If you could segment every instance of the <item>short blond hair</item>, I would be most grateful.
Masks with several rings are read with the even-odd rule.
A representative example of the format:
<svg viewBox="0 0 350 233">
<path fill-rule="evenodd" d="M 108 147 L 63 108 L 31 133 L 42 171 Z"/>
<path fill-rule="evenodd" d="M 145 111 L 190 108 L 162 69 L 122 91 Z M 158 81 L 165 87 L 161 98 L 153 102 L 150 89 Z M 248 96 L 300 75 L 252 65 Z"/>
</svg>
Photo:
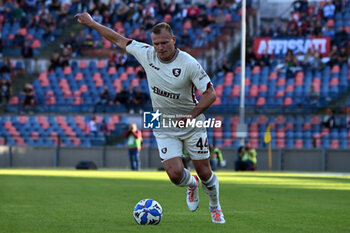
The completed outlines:
<svg viewBox="0 0 350 233">
<path fill-rule="evenodd" d="M 151 33 L 158 34 L 160 34 L 162 30 L 163 29 L 164 29 L 172 36 L 174 35 L 171 27 L 168 23 L 162 22 L 163 23 L 159 23 L 153 26 L 151 30 Z"/>
</svg>

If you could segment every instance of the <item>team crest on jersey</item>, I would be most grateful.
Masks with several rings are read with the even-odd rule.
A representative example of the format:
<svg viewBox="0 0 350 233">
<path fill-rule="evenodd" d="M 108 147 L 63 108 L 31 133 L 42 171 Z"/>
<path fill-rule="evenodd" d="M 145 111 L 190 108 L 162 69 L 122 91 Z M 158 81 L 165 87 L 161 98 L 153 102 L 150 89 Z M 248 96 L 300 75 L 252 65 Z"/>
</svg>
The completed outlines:
<svg viewBox="0 0 350 233">
<path fill-rule="evenodd" d="M 181 74 L 181 69 L 179 68 L 174 68 L 172 71 L 174 76 L 177 77 Z"/>
</svg>

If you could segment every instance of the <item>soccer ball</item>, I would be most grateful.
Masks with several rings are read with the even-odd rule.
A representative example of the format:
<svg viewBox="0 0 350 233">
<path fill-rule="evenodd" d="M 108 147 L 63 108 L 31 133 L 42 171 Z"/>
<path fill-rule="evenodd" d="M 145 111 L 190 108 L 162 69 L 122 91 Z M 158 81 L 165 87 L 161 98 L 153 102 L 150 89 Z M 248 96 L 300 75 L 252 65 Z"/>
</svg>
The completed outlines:
<svg viewBox="0 0 350 233">
<path fill-rule="evenodd" d="M 135 221 L 140 225 L 156 225 L 160 223 L 163 213 L 162 207 L 161 206 L 157 201 L 150 199 L 146 199 L 139 201 L 136 205 L 134 209 L 133 214 Z"/>
</svg>

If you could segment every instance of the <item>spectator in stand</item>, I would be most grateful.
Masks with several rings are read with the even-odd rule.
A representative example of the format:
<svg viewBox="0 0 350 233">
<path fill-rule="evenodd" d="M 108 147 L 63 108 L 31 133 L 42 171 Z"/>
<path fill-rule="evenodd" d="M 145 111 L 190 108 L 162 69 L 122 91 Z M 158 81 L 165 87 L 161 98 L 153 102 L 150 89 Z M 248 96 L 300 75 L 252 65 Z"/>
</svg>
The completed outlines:
<svg viewBox="0 0 350 233">
<path fill-rule="evenodd" d="M 142 144 L 142 134 L 140 130 L 138 130 L 136 124 L 133 123 L 129 125 L 129 128 L 127 132 L 125 132 L 124 137 L 128 139 L 127 140 L 129 155 L 131 165 L 131 169 L 134 170 L 140 170 L 140 161 L 139 157 Z"/>
<path fill-rule="evenodd" d="M 21 103 L 22 111 L 25 111 L 28 106 L 30 107 L 30 113 L 33 113 L 34 111 L 35 99 L 35 95 L 34 90 L 31 84 L 27 83 L 24 88 L 21 94 L 23 95 L 23 98 Z"/>
<path fill-rule="evenodd" d="M 314 36 L 322 36 L 323 31 L 323 27 L 322 22 L 321 20 L 317 20 L 315 25 L 314 32 L 313 31 Z"/>
<path fill-rule="evenodd" d="M 37 9 L 36 4 L 37 4 L 37 0 L 25 0 L 25 4 L 24 7 L 25 11 L 31 14 L 34 14 L 35 13 Z"/>
<path fill-rule="evenodd" d="M 55 53 L 54 51 L 50 59 L 50 64 L 48 69 L 50 73 L 51 72 L 56 71 L 54 70 L 58 67 L 61 67 L 60 58 L 59 54 L 56 50 Z"/>
<path fill-rule="evenodd" d="M 142 17 L 144 18 L 149 17 L 154 18 L 156 13 L 154 7 L 153 8 L 153 3 L 148 3 L 150 4 L 147 4 L 145 8 L 142 11 Z"/>
<path fill-rule="evenodd" d="M 250 45 L 247 49 L 246 54 L 246 62 L 247 66 L 255 67 L 254 66 L 256 65 L 257 59 L 257 58 L 254 52 L 252 47 Z"/>
<path fill-rule="evenodd" d="M 274 21 L 274 26 L 272 27 L 273 29 L 273 35 L 274 37 L 279 36 L 282 29 L 282 25 L 283 25 L 280 19 L 279 18 L 275 18 Z"/>
<path fill-rule="evenodd" d="M 257 63 L 262 67 L 266 66 L 270 66 L 271 65 L 270 60 L 271 62 L 271 55 L 268 54 L 268 49 L 266 48 L 263 54 L 260 58 Z"/>
<path fill-rule="evenodd" d="M 12 72 L 12 68 L 10 58 L 6 57 L 4 57 L 3 62 L 3 63 L 0 69 L 0 73 L 1 77 L 9 80 L 11 79 Z"/>
<path fill-rule="evenodd" d="M 298 65 L 298 62 L 295 56 L 294 55 L 292 50 L 288 49 L 286 54 L 284 60 L 286 71 L 286 78 L 294 78 L 296 69 Z"/>
<path fill-rule="evenodd" d="M 200 12 L 200 11 L 199 7 L 194 4 L 190 4 L 192 5 L 188 8 L 187 9 L 187 18 L 191 20 L 192 21 L 196 21 L 198 16 Z"/>
<path fill-rule="evenodd" d="M 2 34 L 0 31 L 0 57 L 1 57 L 4 55 L 2 54 L 3 52 L 4 43 L 2 39 Z"/>
<path fill-rule="evenodd" d="M 308 94 L 308 99 L 311 105 L 317 107 L 318 107 L 318 102 L 320 98 L 320 92 L 316 89 L 315 85 L 311 85 L 311 88 Z"/>
<path fill-rule="evenodd" d="M 343 12 L 343 1 L 341 0 L 333 0 L 333 3 L 335 7 L 335 12 Z"/>
<path fill-rule="evenodd" d="M 99 13 L 99 14 L 107 10 L 107 11 L 109 10 L 107 5 L 103 2 L 105 1 L 94 1 L 93 0 L 94 4 L 92 8 L 91 12 L 94 12 L 94 14 L 97 10 Z"/>
<path fill-rule="evenodd" d="M 60 57 L 60 63 L 62 67 L 69 66 L 69 60 L 71 59 L 72 51 L 70 45 L 67 45 L 67 46 L 63 48 L 62 55 Z"/>
<path fill-rule="evenodd" d="M 324 127 L 330 129 L 335 128 L 336 126 L 336 122 L 334 114 L 334 113 L 335 112 L 330 109 L 326 109 L 326 114 L 323 116 L 321 124 L 323 128 Z"/>
<path fill-rule="evenodd" d="M 98 135 L 97 121 L 95 116 L 93 116 L 89 122 L 89 124 L 90 134 L 95 137 Z"/>
<path fill-rule="evenodd" d="M 283 23 L 283 25 L 280 31 L 279 32 L 278 36 L 280 37 L 284 37 L 289 36 L 289 32 L 288 23 Z"/>
<path fill-rule="evenodd" d="M 129 113 L 132 109 L 131 108 L 131 99 L 132 97 L 130 92 L 128 91 L 122 86 L 120 92 L 117 93 L 114 100 L 115 104 L 119 105 L 123 105 Z"/>
<path fill-rule="evenodd" d="M 348 42 L 349 38 L 348 34 L 345 30 L 343 26 L 339 27 L 338 31 L 335 33 L 334 38 L 332 42 L 334 43 L 332 44 L 335 44 L 339 46 L 346 46 Z"/>
<path fill-rule="evenodd" d="M 1 79 L 0 86 L 0 105 L 4 104 L 2 103 L 7 104 L 9 102 L 10 98 L 12 95 L 12 89 L 10 80 L 5 79 Z"/>
<path fill-rule="evenodd" d="M 25 71 L 28 74 L 32 74 L 33 71 L 31 63 L 33 56 L 33 50 L 31 46 L 29 45 L 29 41 L 25 41 L 24 45 L 21 50 L 21 55 L 24 61 Z"/>
<path fill-rule="evenodd" d="M 111 17 L 113 22 L 122 21 L 120 22 L 125 22 L 127 17 L 127 13 L 129 9 L 128 5 L 123 1 L 121 1 L 120 6 L 117 8 L 115 8 L 114 12 L 113 12 Z"/>
<path fill-rule="evenodd" d="M 298 63 L 296 64 L 301 65 L 302 65 L 304 61 L 305 57 L 304 53 L 302 51 L 298 51 L 297 55 L 295 56 Z"/>
<path fill-rule="evenodd" d="M 110 131 L 107 124 L 105 120 L 102 120 L 101 124 L 99 128 L 100 132 L 102 132 L 104 136 L 105 140 L 106 145 L 107 144 L 109 143 L 109 139 Z"/>
<path fill-rule="evenodd" d="M 96 113 L 96 107 L 99 106 L 103 106 L 102 111 L 105 112 L 105 106 L 109 105 L 111 103 L 111 99 L 110 94 L 108 88 L 108 86 L 105 86 L 103 90 L 103 92 L 102 90 L 99 96 L 99 99 L 96 104 L 95 109 L 94 113 L 95 111 Z"/>
<path fill-rule="evenodd" d="M 19 28 L 18 31 L 16 33 L 12 43 L 13 43 L 13 45 L 17 48 L 21 48 L 23 46 L 25 39 L 23 35 L 22 36 L 21 32 Z"/>
<path fill-rule="evenodd" d="M 308 1 L 306 0 L 297 0 L 293 2 L 294 11 L 299 12 L 305 12 L 308 8 Z"/>
<path fill-rule="evenodd" d="M 139 36 L 135 39 L 142 42 L 146 42 L 145 43 L 147 42 L 147 35 L 144 28 L 143 27 L 142 25 L 140 28 L 140 30 L 138 35 Z"/>
<path fill-rule="evenodd" d="M 22 19 L 25 14 L 22 8 L 20 8 L 19 4 L 17 2 L 13 2 L 13 8 L 11 10 L 11 17 L 13 21 L 21 22 Z"/>
<path fill-rule="evenodd" d="M 94 10 L 94 12 L 92 16 L 93 19 L 97 22 L 101 24 L 102 24 L 103 18 L 104 17 L 100 14 L 99 10 L 95 9 L 97 10 Z"/>
<path fill-rule="evenodd" d="M 109 69 L 111 67 L 116 67 L 116 58 L 117 54 L 116 56 L 117 53 L 115 51 L 111 51 L 110 56 L 107 62 L 108 64 Z"/>
<path fill-rule="evenodd" d="M 215 19 L 215 23 L 220 26 L 223 26 L 225 23 L 225 16 L 222 10 L 223 9 L 219 9 L 218 12 L 218 14 Z"/>
<path fill-rule="evenodd" d="M 49 10 L 50 12 L 54 12 L 55 15 L 56 13 L 56 12 L 60 10 L 61 6 L 60 2 L 58 1 L 60 0 L 52 0 L 49 6 Z"/>
<path fill-rule="evenodd" d="M 325 20 L 332 19 L 334 18 L 336 8 L 332 1 L 333 0 L 328 0 L 326 4 L 323 8 L 323 16 Z"/>
<path fill-rule="evenodd" d="M 337 45 L 333 45 L 331 51 L 329 55 L 329 62 L 327 64 L 331 66 L 338 64 L 339 64 L 339 52 L 338 47 Z"/>
<path fill-rule="evenodd" d="M 313 69 L 321 71 L 323 69 L 324 65 L 324 62 L 323 64 L 322 59 L 320 54 L 317 50 L 314 54 L 314 59 L 312 65 L 312 67 Z"/>
<path fill-rule="evenodd" d="M 181 35 L 180 36 L 180 42 L 179 44 L 184 47 L 188 47 L 192 46 L 192 43 L 191 38 L 189 34 L 187 29 L 184 29 Z"/>
<path fill-rule="evenodd" d="M 231 65 L 230 65 L 228 60 L 226 56 L 224 56 L 222 60 L 221 70 L 219 70 L 225 74 L 228 72 L 232 71 Z"/>
<path fill-rule="evenodd" d="M 307 67 L 311 67 L 314 62 L 314 57 L 313 50 L 312 48 L 308 48 L 307 52 L 306 53 L 302 62 L 302 65 L 304 69 Z"/>
<path fill-rule="evenodd" d="M 322 29 L 322 36 L 334 38 L 333 37 L 335 34 L 335 30 L 333 25 L 332 27 L 332 24 L 330 22 L 329 20 Z"/>
<path fill-rule="evenodd" d="M 264 27 L 264 29 L 260 36 L 263 37 L 271 37 L 273 36 L 273 32 L 270 27 L 271 26 L 267 25 Z"/>
<path fill-rule="evenodd" d="M 347 51 L 346 47 L 341 47 L 340 50 L 339 56 L 338 61 L 339 59 L 339 65 L 346 65 L 348 63 L 348 59 L 349 55 Z"/>
<path fill-rule="evenodd" d="M 78 38 L 73 30 L 72 32 L 70 32 L 69 38 L 65 41 L 61 47 L 65 47 L 70 48 L 71 52 L 74 57 L 77 56 L 78 51 L 80 46 L 78 44 Z"/>
<path fill-rule="evenodd" d="M 121 67 L 122 67 L 126 68 L 127 64 L 127 58 L 128 58 L 127 54 L 123 51 L 121 50 L 120 52 L 116 54 L 116 65 L 117 69 Z"/>
<path fill-rule="evenodd" d="M 141 114 L 144 110 L 146 104 L 149 99 L 148 95 L 145 93 L 141 91 L 143 90 L 139 87 L 138 86 L 134 92 L 133 91 L 132 98 L 132 105 L 134 109 L 134 112 L 139 112 Z"/>
</svg>

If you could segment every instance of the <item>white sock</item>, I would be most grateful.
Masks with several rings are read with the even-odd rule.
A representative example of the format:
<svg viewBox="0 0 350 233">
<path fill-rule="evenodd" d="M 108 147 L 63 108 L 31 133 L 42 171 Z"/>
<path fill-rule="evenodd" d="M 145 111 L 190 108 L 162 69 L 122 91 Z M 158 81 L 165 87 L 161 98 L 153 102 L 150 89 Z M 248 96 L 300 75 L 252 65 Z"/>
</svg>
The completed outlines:
<svg viewBox="0 0 350 233">
<path fill-rule="evenodd" d="M 188 187 L 191 189 L 195 188 L 197 183 L 195 178 L 191 175 L 191 177 L 188 182 Z"/>
<path fill-rule="evenodd" d="M 209 200 L 209 205 L 210 211 L 217 210 L 215 209 L 220 209 L 219 196 L 219 183 L 217 178 L 215 174 L 213 172 L 211 176 L 207 181 L 202 181 L 202 186 L 204 191 L 207 195 Z"/>
<path fill-rule="evenodd" d="M 190 174 L 189 170 L 185 169 L 184 168 L 183 176 L 180 182 L 181 183 L 176 186 L 183 186 L 181 187 L 185 186 L 188 187 L 192 189 L 196 187 L 196 181 L 194 177 Z"/>
</svg>

